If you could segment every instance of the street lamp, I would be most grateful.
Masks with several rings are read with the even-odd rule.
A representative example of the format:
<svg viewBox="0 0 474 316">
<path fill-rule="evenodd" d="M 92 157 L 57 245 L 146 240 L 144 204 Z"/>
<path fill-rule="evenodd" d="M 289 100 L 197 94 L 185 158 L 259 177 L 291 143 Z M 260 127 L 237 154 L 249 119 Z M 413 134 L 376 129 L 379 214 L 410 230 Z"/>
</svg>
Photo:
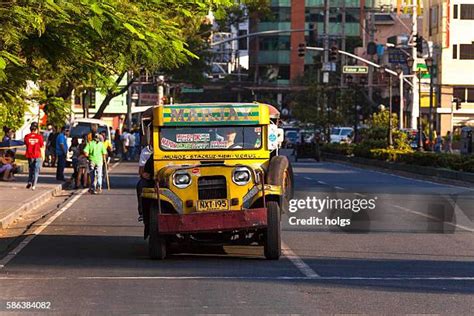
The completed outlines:
<svg viewBox="0 0 474 316">
<path fill-rule="evenodd" d="M 418 118 L 418 142 L 417 151 L 424 151 L 423 144 L 423 136 L 422 119 L 421 112 L 420 110 Z M 422 76 L 421 69 L 419 69 L 418 72 L 418 88 L 419 94 L 418 92 L 419 109 L 421 110 L 421 81 Z"/>
<path fill-rule="evenodd" d="M 389 81 L 389 118 L 388 137 L 388 146 L 391 147 L 393 146 L 392 133 L 392 128 L 393 124 L 392 119 L 392 79 L 390 73 L 388 77 Z M 382 66 L 378 69 L 381 75 L 383 75 L 384 74 L 386 70 L 384 66 Z"/>
<path fill-rule="evenodd" d="M 433 121 L 432 117 L 433 107 L 433 58 L 430 56 L 425 59 L 426 66 L 427 66 L 430 77 L 430 81 L 429 100 L 429 138 L 431 151 L 432 151 L 433 139 Z"/>
<path fill-rule="evenodd" d="M 403 79 L 404 73 L 403 68 L 399 65 L 401 64 L 397 64 L 395 68 L 395 70 L 398 76 L 399 80 L 399 125 L 399 129 L 402 129 L 404 124 L 403 125 L 403 120 L 404 114 L 403 116 L 404 107 L 403 96 L 404 98 L 403 88 L 404 90 L 403 83 Z"/>
</svg>

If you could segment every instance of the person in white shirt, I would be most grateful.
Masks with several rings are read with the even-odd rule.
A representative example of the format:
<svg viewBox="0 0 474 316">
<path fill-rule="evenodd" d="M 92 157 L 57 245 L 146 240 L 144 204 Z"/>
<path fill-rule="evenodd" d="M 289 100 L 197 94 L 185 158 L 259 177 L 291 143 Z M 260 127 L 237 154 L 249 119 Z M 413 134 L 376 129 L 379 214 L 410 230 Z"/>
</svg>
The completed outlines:
<svg viewBox="0 0 474 316">
<path fill-rule="evenodd" d="M 152 168 L 145 169 L 145 166 L 150 158 L 152 159 L 153 151 L 152 146 L 148 145 L 141 150 L 138 166 L 139 164 L 139 173 L 140 179 L 137 183 L 136 188 L 138 204 L 138 221 L 143 221 L 143 205 L 141 197 L 141 194 L 144 187 L 154 187 L 153 174 L 150 174 L 150 170 L 147 170 Z M 153 163 L 153 160 L 148 164 Z"/>
<path fill-rule="evenodd" d="M 129 160 L 135 160 L 136 153 L 135 150 L 135 138 L 133 134 L 134 133 L 129 133 L 128 132 L 127 137 L 129 141 Z"/>
<path fill-rule="evenodd" d="M 129 150 L 130 148 L 130 140 L 129 135 L 130 135 L 127 129 L 125 129 L 122 134 L 121 137 L 124 149 L 124 160 L 130 160 L 129 156 L 130 156 Z"/>
</svg>

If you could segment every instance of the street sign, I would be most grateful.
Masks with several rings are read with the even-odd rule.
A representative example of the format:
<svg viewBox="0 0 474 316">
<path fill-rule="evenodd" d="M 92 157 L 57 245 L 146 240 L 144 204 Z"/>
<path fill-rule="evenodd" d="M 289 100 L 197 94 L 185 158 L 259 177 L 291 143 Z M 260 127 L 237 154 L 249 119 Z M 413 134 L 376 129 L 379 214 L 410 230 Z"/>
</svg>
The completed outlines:
<svg viewBox="0 0 474 316">
<path fill-rule="evenodd" d="M 347 65 L 343 67 L 343 73 L 346 74 L 367 74 L 368 72 L 368 66 L 349 66 Z"/>
</svg>

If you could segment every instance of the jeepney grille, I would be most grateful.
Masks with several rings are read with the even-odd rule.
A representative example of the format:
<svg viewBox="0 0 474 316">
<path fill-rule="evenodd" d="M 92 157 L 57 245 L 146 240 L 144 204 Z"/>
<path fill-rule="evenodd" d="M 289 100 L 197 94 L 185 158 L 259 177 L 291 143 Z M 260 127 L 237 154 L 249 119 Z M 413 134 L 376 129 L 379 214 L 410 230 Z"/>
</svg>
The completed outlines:
<svg viewBox="0 0 474 316">
<path fill-rule="evenodd" d="M 227 193 L 226 178 L 223 176 L 205 176 L 199 178 L 198 183 L 198 196 L 199 200 L 214 199 L 223 199 L 227 198 Z"/>
</svg>

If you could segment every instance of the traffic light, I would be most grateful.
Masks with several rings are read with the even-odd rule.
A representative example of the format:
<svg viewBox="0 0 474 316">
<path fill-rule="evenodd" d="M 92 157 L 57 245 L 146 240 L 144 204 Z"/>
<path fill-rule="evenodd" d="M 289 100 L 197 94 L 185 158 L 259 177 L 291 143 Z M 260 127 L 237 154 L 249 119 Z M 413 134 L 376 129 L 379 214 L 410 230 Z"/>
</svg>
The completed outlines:
<svg viewBox="0 0 474 316">
<path fill-rule="evenodd" d="M 456 105 L 456 110 L 460 110 L 461 108 L 461 100 L 458 98 L 453 98 L 453 101 Z"/>
<path fill-rule="evenodd" d="M 369 55 L 373 55 L 377 54 L 377 46 L 375 42 L 369 42 L 367 45 L 367 54 Z"/>
<path fill-rule="evenodd" d="M 338 47 L 336 46 L 332 46 L 330 49 L 329 57 L 329 61 L 333 62 L 336 61 L 337 61 L 338 57 Z"/>
<path fill-rule="evenodd" d="M 423 42 L 424 40 L 422 36 L 418 35 L 414 35 L 413 41 L 414 43 L 418 54 L 422 55 L 423 53 Z"/>
<path fill-rule="evenodd" d="M 298 56 L 300 57 L 304 57 L 305 55 L 306 47 L 306 43 L 300 43 L 298 46 Z"/>
<path fill-rule="evenodd" d="M 313 23 L 309 24 L 309 46 L 316 46 L 317 42 L 317 31 L 316 24 L 311 24 Z"/>
</svg>

